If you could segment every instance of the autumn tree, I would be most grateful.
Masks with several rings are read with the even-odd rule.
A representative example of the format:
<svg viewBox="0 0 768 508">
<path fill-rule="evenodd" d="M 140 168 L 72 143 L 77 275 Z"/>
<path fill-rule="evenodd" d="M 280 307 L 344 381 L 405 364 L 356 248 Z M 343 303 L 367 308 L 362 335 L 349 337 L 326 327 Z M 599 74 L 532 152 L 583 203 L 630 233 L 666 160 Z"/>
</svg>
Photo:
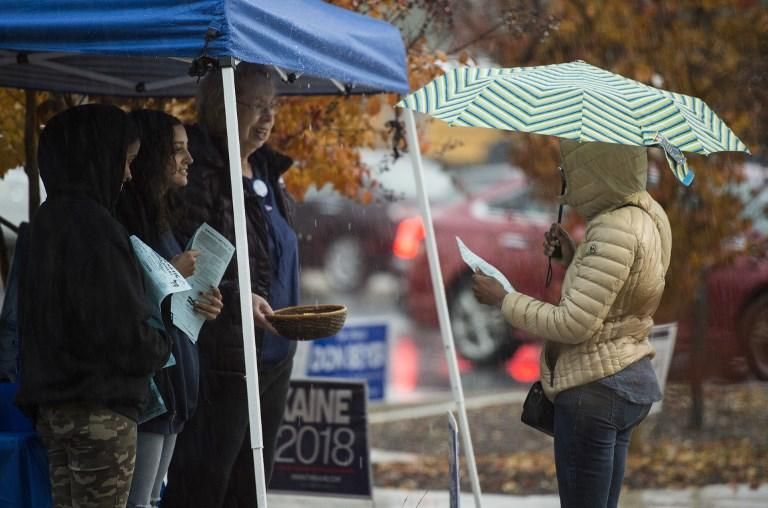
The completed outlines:
<svg viewBox="0 0 768 508">
<path fill-rule="evenodd" d="M 10 169 L 23 165 L 24 161 L 24 117 L 25 113 L 24 102 L 24 94 L 22 90 L 6 89 L 0 88 L 0 123 L 0 178 Z"/>
<path fill-rule="evenodd" d="M 310 185 L 322 186 L 329 182 L 342 195 L 368 203 L 372 196 L 372 188 L 378 184 L 370 176 L 370 170 L 360 161 L 359 148 L 383 145 L 393 148 L 398 145 L 402 147 L 400 126 L 392 107 L 399 99 L 394 93 L 364 96 L 300 97 L 287 98 L 282 103 L 271 142 L 293 156 L 298 166 L 286 176 L 286 182 L 291 193 L 300 198 Z M 447 29 L 452 25 L 452 13 L 449 1 L 443 0 L 331 0 L 338 6 L 393 23 L 400 27 L 407 50 L 407 69 L 411 87 L 415 88 L 423 85 L 439 73 L 438 60 L 434 47 L 429 43 L 427 35 Z"/>
</svg>

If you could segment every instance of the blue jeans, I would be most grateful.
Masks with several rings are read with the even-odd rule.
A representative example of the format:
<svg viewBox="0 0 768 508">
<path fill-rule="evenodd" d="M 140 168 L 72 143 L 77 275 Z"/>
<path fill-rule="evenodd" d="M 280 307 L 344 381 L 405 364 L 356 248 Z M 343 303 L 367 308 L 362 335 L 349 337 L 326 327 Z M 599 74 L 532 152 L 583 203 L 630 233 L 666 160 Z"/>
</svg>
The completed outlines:
<svg viewBox="0 0 768 508">
<path fill-rule="evenodd" d="M 127 508 L 151 508 L 159 506 L 162 487 L 174 450 L 177 434 L 160 434 L 140 431 L 137 435 L 136 463 L 128 500 Z"/>
<path fill-rule="evenodd" d="M 609 388 L 598 383 L 591 383 L 561 392 L 555 397 L 554 435 L 555 459 L 561 508 L 617 508 L 632 430 L 646 417 L 650 409 L 650 404 L 635 404 L 624 399 Z"/>
</svg>

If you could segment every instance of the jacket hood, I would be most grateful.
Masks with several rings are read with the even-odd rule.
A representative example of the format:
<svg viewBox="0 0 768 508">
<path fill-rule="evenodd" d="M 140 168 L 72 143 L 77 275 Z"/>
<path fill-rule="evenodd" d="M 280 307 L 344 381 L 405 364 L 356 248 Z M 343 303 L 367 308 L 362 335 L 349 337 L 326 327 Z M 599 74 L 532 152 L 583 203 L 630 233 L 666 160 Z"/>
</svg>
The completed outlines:
<svg viewBox="0 0 768 508">
<path fill-rule="evenodd" d="M 566 192 L 561 198 L 563 203 L 575 208 L 579 214 L 588 221 L 601 213 L 630 203 L 636 194 L 645 192 L 647 180 L 647 149 L 643 147 L 636 147 L 609 143 L 593 142 L 582 143 L 569 140 L 560 140 L 562 168 L 566 182 Z"/>
<path fill-rule="evenodd" d="M 117 107 L 98 104 L 90 104 L 69 109 L 55 116 L 49 120 L 41 134 L 38 151 L 40 174 L 49 198 L 65 195 L 88 197 L 111 211 L 118 198 L 122 186 L 127 146 L 138 138 L 127 115 Z"/>
</svg>

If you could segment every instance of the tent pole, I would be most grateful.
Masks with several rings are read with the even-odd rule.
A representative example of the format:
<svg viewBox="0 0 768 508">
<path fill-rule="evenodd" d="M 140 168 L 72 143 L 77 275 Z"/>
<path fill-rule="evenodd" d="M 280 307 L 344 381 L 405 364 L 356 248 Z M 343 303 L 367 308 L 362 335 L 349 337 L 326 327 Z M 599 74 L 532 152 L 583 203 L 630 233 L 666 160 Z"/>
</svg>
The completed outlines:
<svg viewBox="0 0 768 508">
<path fill-rule="evenodd" d="M 465 455 L 476 507 L 481 508 L 481 491 L 473 447 L 470 434 L 463 391 L 454 344 L 443 280 L 441 272 L 430 208 L 423 177 L 423 168 L 420 148 L 413 111 L 409 109 L 404 109 L 408 145 L 413 167 L 413 171 L 424 225 L 426 246 L 433 289 L 435 296 L 441 333 L 447 362 L 453 396 L 457 407 Z"/>
<path fill-rule="evenodd" d="M 234 72 L 234 65 L 230 64 L 222 67 L 222 80 L 224 96 L 229 164 L 233 206 L 234 224 L 236 243 L 236 259 L 238 270 L 238 282 L 240 290 L 240 306 L 243 334 L 251 445 L 253 455 L 258 507 L 267 508 L 261 415 L 257 359 L 255 343 L 255 330 L 251 299 L 251 285 L 248 255 L 247 233 L 245 221 L 244 196 L 243 192 L 239 134 L 236 107 Z"/>
</svg>

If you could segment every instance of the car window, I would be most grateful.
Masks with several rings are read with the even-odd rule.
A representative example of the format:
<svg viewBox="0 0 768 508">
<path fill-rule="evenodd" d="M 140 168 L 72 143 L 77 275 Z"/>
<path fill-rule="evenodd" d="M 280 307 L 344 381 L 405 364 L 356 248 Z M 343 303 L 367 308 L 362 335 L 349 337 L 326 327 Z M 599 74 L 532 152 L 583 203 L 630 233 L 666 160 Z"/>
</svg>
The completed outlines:
<svg viewBox="0 0 768 508">
<path fill-rule="evenodd" d="M 760 233 L 760 234 L 768 236 L 768 188 L 765 188 L 746 204 L 743 210 L 743 215 L 747 218 L 751 219 L 753 229 Z"/>
<path fill-rule="evenodd" d="M 543 218 L 547 218 L 553 216 L 556 211 L 557 204 L 549 203 L 538 198 L 526 187 L 504 195 L 490 199 L 488 203 L 489 209 L 492 213 L 507 214 L 515 213 Z"/>
<path fill-rule="evenodd" d="M 417 196 L 416 188 L 410 156 L 402 156 L 395 160 L 390 152 L 379 150 L 361 150 L 361 160 L 371 168 L 372 176 L 379 183 L 383 197 L 398 200 L 415 200 Z M 423 164 L 424 183 L 431 203 L 445 203 L 462 195 L 454 184 L 450 175 L 445 172 L 440 164 L 433 160 L 425 158 Z"/>
<path fill-rule="evenodd" d="M 736 185 L 730 187 L 726 190 L 736 196 L 744 205 L 742 212 L 743 216 L 751 220 L 753 229 L 763 235 L 768 235 L 768 168 L 759 164 L 751 163 L 744 164 L 744 181 Z"/>
<path fill-rule="evenodd" d="M 520 169 L 508 163 L 497 163 L 472 166 L 468 166 L 454 169 L 452 172 L 462 189 L 468 193 L 473 195 L 482 193 L 493 188 L 501 182 L 506 181 L 512 178 L 518 177 L 522 174 Z"/>
<path fill-rule="evenodd" d="M 377 175 L 377 179 L 384 189 L 391 191 L 397 199 L 415 200 L 417 196 L 415 180 L 411 167 L 404 170 L 394 170 L 381 173 Z M 431 203 L 442 203 L 458 195 L 458 193 L 450 177 L 442 171 L 431 169 L 425 167 L 423 172 L 424 182 Z"/>
<path fill-rule="evenodd" d="M 13 224 L 18 225 L 23 221 L 28 220 L 28 179 L 26 174 L 22 168 L 16 168 L 8 171 L 3 178 L 0 178 L 0 215 Z M 44 185 L 40 181 L 41 201 L 45 199 L 45 192 Z"/>
</svg>

